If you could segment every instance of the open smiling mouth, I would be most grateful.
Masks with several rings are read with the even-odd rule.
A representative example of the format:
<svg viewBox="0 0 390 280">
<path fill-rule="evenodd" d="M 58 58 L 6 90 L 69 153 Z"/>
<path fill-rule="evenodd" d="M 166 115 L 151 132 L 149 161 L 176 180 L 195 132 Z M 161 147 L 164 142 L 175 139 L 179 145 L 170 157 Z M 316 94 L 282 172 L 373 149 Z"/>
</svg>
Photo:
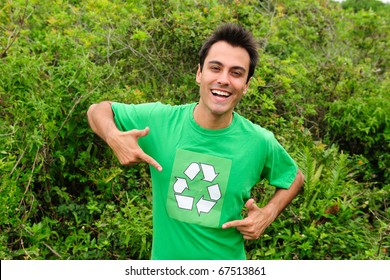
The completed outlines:
<svg viewBox="0 0 390 280">
<path fill-rule="evenodd" d="M 227 98 L 231 96 L 231 94 L 227 92 L 216 90 L 212 90 L 211 93 L 215 96 L 223 98 Z"/>
</svg>

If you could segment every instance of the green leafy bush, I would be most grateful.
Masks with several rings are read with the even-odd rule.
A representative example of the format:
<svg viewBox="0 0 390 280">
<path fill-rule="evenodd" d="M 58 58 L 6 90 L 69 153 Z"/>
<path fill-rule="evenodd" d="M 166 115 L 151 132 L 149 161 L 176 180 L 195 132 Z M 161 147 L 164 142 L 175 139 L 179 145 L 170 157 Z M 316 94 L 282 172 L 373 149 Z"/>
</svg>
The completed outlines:
<svg viewBox="0 0 390 280">
<path fill-rule="evenodd" d="M 360 97 L 345 101 L 340 100 L 332 104 L 327 115 L 327 120 L 329 124 L 329 135 L 331 135 L 333 141 L 338 142 L 342 148 L 352 153 L 365 156 L 369 161 L 371 167 L 362 174 L 364 180 L 385 184 L 390 184 L 390 168 L 388 163 L 390 162 L 390 121 L 389 114 L 387 109 L 390 105 L 390 99 L 383 96 L 370 96 L 366 97 Z"/>
<path fill-rule="evenodd" d="M 340 4 L 329 1 L 253 1 L 116 1 L 6 1 L 0 12 L 0 259 L 149 259 L 151 246 L 151 184 L 148 170 L 144 164 L 130 168 L 121 166 L 103 141 L 90 131 L 86 118 L 86 111 L 90 104 L 104 100 L 132 103 L 159 101 L 174 104 L 197 101 L 198 93 L 195 77 L 197 66 L 197 53 L 205 37 L 221 22 L 237 22 L 252 30 L 259 42 L 261 58 L 249 90 L 237 110 L 251 120 L 273 131 L 278 139 L 297 160 L 306 177 L 304 191 L 267 230 L 261 239 L 246 243 L 249 259 L 389 259 L 389 227 L 390 223 L 388 169 L 389 155 L 388 103 L 389 35 L 386 5 L 378 11 L 342 9 Z M 252 193 L 263 205 L 274 191 L 267 182 L 261 182 Z"/>
</svg>

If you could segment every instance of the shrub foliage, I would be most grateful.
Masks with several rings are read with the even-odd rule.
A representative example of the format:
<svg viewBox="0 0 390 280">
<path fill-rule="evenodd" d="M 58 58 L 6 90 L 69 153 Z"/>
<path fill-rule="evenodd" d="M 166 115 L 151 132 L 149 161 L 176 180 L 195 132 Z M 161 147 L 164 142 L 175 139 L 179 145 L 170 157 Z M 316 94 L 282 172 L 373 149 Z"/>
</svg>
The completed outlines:
<svg viewBox="0 0 390 280">
<path fill-rule="evenodd" d="M 158 1 L 134 0 L 63 1 L 14 0 L 1 2 L 0 18 L 0 259 L 149 259 L 152 239 L 151 184 L 148 168 L 142 164 L 132 168 L 120 166 L 111 151 L 89 128 L 86 118 L 86 111 L 90 104 L 104 100 L 134 103 L 157 101 L 173 104 L 197 101 L 198 89 L 194 79 L 197 66 L 197 52 L 206 36 L 221 22 L 237 22 L 252 30 L 259 43 L 260 61 L 248 92 L 237 110 L 254 122 L 273 131 L 279 140 L 294 157 L 306 176 L 304 190 L 258 240 L 246 243 L 249 259 L 390 259 L 390 207 L 389 158 L 390 138 L 389 61 L 390 55 L 389 6 L 372 1 L 373 8 L 361 7 L 351 0 L 343 4 L 322 0 L 295 1 L 291 0 Z M 266 182 L 260 182 L 252 192 L 260 205 L 266 204 L 274 189 Z"/>
</svg>

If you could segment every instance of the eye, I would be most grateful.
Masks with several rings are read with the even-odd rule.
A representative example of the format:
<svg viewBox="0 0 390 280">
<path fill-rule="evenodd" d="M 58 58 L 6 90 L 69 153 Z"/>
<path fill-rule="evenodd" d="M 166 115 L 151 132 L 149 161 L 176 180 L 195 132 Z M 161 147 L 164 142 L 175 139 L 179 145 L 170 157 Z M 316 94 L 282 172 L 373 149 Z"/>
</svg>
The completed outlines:
<svg viewBox="0 0 390 280">
<path fill-rule="evenodd" d="M 234 77 L 238 77 L 242 76 L 242 72 L 240 71 L 233 71 L 232 74 Z"/>
</svg>

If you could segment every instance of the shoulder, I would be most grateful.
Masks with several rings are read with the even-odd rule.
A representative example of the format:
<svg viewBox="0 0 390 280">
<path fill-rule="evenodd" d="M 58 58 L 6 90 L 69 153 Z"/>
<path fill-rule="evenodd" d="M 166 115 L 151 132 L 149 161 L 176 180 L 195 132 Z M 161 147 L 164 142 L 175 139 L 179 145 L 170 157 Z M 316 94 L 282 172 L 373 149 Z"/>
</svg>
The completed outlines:
<svg viewBox="0 0 390 280">
<path fill-rule="evenodd" d="M 155 102 L 136 104 L 127 104 L 123 103 L 113 102 L 111 106 L 114 111 L 128 111 L 143 112 L 147 112 L 148 114 L 165 113 L 166 113 L 189 110 L 193 105 L 193 104 L 178 105 L 174 105 L 166 104 L 159 102 Z"/>
<path fill-rule="evenodd" d="M 249 136 L 254 137 L 259 139 L 271 141 L 271 140 L 275 139 L 274 133 L 258 124 L 256 124 L 244 117 L 235 112 L 234 115 L 236 119 L 237 117 L 237 125 L 239 129 Z"/>
<path fill-rule="evenodd" d="M 172 111 L 184 111 L 189 110 L 195 106 L 192 103 L 188 104 L 174 105 L 162 103 L 161 102 L 157 102 L 155 103 L 149 103 L 153 105 L 151 106 L 159 110 Z"/>
<path fill-rule="evenodd" d="M 177 116 L 181 116 L 182 114 L 186 114 L 193 109 L 194 105 L 194 104 L 173 105 L 169 104 L 165 104 L 160 102 L 155 102 L 157 103 L 152 103 L 150 104 L 148 109 L 151 116 L 157 117 L 161 116 L 162 117 Z"/>
</svg>

